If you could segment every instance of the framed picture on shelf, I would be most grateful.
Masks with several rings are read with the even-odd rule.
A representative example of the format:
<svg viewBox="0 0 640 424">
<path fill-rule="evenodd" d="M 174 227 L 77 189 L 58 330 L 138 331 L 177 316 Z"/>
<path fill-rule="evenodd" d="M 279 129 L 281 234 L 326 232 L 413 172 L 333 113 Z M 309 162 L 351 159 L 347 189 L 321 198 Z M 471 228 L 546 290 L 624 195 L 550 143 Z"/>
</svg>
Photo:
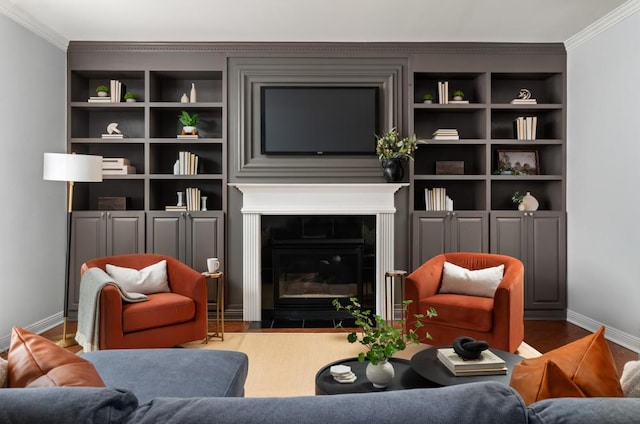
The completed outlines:
<svg viewBox="0 0 640 424">
<path fill-rule="evenodd" d="M 539 169 L 538 150 L 497 150 L 498 160 L 497 167 L 500 169 L 506 169 L 516 171 L 516 173 L 526 175 L 539 175 Z"/>
</svg>

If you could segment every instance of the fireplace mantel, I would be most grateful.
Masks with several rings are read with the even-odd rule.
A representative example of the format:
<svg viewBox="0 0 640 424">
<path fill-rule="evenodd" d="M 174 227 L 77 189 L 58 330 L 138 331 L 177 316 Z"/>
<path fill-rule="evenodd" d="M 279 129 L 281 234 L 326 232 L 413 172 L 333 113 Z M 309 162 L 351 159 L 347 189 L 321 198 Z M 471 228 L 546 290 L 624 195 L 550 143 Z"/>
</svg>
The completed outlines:
<svg viewBox="0 0 640 424">
<path fill-rule="evenodd" d="M 394 204 L 395 193 L 402 187 L 409 186 L 405 183 L 373 184 L 228 184 L 243 193 L 243 205 L 241 210 L 243 215 L 243 321 L 261 321 L 261 251 L 261 236 L 260 215 L 376 215 L 376 313 L 382 314 L 384 301 L 384 272 L 394 269 L 394 215 L 396 210 Z"/>
</svg>

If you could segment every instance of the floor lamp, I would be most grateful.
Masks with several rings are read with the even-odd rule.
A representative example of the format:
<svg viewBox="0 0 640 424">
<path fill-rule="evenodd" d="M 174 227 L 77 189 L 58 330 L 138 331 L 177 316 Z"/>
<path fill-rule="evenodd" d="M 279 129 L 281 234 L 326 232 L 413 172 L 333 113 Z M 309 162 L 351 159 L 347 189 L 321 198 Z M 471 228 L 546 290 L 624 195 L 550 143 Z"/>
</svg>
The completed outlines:
<svg viewBox="0 0 640 424">
<path fill-rule="evenodd" d="M 69 309 L 68 300 L 69 294 L 71 241 L 72 225 L 73 189 L 75 182 L 102 182 L 102 156 L 76 154 L 54 153 L 44 153 L 43 180 L 56 181 L 63 181 L 67 182 L 67 228 L 66 247 L 65 270 L 65 284 L 63 318 L 63 332 L 62 339 L 57 343 L 61 346 L 66 347 L 76 344 L 74 338 L 67 339 L 67 322 Z"/>
</svg>

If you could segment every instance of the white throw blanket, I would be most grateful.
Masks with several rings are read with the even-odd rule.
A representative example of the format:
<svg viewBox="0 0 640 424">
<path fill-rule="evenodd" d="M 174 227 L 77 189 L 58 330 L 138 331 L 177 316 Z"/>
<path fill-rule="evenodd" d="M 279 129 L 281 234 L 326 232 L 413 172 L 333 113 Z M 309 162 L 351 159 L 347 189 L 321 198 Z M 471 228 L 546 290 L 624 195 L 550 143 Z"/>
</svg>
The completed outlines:
<svg viewBox="0 0 640 424">
<path fill-rule="evenodd" d="M 75 339 L 82 348 L 84 352 L 98 350 L 99 334 L 100 294 L 105 285 L 113 285 L 118 289 L 122 298 L 126 302 L 140 302 L 148 299 L 146 295 L 135 293 L 130 293 L 121 288 L 105 271 L 99 268 L 90 268 L 84 272 L 80 285 L 79 303 L 77 329 Z"/>
</svg>

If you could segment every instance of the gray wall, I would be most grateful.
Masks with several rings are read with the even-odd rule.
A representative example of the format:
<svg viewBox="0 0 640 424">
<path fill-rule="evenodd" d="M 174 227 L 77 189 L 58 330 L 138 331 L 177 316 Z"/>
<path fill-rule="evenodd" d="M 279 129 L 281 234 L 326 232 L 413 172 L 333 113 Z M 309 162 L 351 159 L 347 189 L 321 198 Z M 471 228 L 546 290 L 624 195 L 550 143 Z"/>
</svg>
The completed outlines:
<svg viewBox="0 0 640 424">
<path fill-rule="evenodd" d="M 568 320 L 591 330 L 601 324 L 607 326 L 607 337 L 640 352 L 640 230 L 637 221 L 640 208 L 638 163 L 640 158 L 640 139 L 638 129 L 640 110 L 640 51 L 638 47 L 640 36 L 640 12 L 630 17 L 582 44 L 568 51 L 568 290 Z"/>
<path fill-rule="evenodd" d="M 0 210 L 0 268 L 2 272 L 0 283 L 0 351 L 8 347 L 11 328 L 15 325 L 38 331 L 59 323 L 61 319 L 64 285 L 65 231 L 65 183 L 42 181 L 43 152 L 65 152 L 65 82 L 66 56 L 64 52 L 0 13 L 0 122 L 3 163 L 0 167 L 0 189 L 3 201 Z"/>
</svg>

